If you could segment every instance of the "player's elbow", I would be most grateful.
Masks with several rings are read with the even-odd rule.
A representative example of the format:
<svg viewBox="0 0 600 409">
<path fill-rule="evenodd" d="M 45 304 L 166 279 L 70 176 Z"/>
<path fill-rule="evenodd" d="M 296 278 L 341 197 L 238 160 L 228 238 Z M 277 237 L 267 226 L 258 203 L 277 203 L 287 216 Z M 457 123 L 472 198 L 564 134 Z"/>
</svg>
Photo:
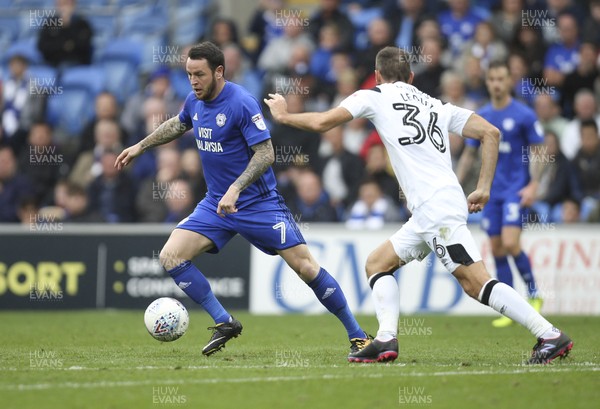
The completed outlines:
<svg viewBox="0 0 600 409">
<path fill-rule="evenodd" d="M 500 138 L 500 130 L 494 126 L 490 126 L 483 135 L 482 140 L 490 143 L 496 146 L 500 145 L 499 144 Z"/>
</svg>

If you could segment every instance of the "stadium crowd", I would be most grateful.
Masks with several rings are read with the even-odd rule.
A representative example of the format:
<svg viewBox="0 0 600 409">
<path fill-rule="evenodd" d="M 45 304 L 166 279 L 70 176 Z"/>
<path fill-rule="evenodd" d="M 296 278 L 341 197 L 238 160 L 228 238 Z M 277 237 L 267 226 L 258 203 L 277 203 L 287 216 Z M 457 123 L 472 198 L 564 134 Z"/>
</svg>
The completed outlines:
<svg viewBox="0 0 600 409">
<path fill-rule="evenodd" d="M 177 115 L 190 89 L 183 66 L 188 45 L 208 39 L 223 48 L 227 79 L 242 85 L 260 101 L 269 93 L 277 92 L 285 96 L 290 112 L 329 110 L 357 89 L 374 87 L 373 65 L 376 53 L 386 45 L 396 45 L 410 52 L 415 86 L 434 97 L 475 111 L 488 102 L 485 80 L 486 67 L 494 59 L 507 59 L 514 82 L 514 96 L 533 107 L 545 132 L 542 160 L 546 162 L 532 221 L 559 223 L 600 222 L 600 77 L 600 0 L 583 1 L 567 0 L 319 0 L 308 1 L 260 0 L 245 27 L 219 14 L 218 1 L 149 1 L 89 0 L 19 1 L 2 8 L 10 16 L 11 6 L 28 7 L 28 26 L 11 33 L 7 24 L 0 29 L 1 64 L 0 191 L 0 222 L 30 223 L 41 219 L 70 222 L 177 222 L 188 215 L 206 192 L 199 155 L 191 134 L 144 154 L 124 173 L 112 167 L 122 148 L 138 142 L 165 120 Z M 387 222 L 408 220 L 409 215 L 380 138 L 366 120 L 356 120 L 320 135 L 269 122 L 276 157 L 275 168 L 280 192 L 299 222 L 344 222 L 352 229 L 378 229 Z M 455 164 L 463 148 L 462 137 L 451 134 L 451 153 Z M 477 170 L 463 188 L 473 189 Z"/>
</svg>

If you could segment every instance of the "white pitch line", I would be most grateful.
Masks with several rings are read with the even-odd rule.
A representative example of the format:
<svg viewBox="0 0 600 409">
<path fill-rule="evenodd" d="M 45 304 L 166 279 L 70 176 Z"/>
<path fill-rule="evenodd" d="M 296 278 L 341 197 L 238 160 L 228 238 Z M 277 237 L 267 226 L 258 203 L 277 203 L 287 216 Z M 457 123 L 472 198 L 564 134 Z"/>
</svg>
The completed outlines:
<svg viewBox="0 0 600 409">
<path fill-rule="evenodd" d="M 23 391 L 57 389 L 82 389 L 130 387 L 153 385 L 188 385 L 203 384 L 281 382 L 316 380 L 333 380 L 365 378 L 406 377 L 438 377 L 484 375 L 516 375 L 532 373 L 553 373 L 576 372 L 600 372 L 600 367 L 578 368 L 547 368 L 492 371 L 487 370 L 467 371 L 449 371 L 428 373 L 424 372 L 414 372 L 382 374 L 351 374 L 345 375 L 329 374 L 309 376 L 279 376 L 236 378 L 188 379 L 168 379 L 137 381 L 107 381 L 78 383 L 74 382 L 28 384 L 12 384 L 0 385 L 0 390 L 11 390 Z"/>
<path fill-rule="evenodd" d="M 0 367 L 0 372 L 6 371 L 15 372 L 50 371 L 132 371 L 136 370 L 147 371 L 156 370 L 167 371 L 171 370 L 175 371 L 192 370 L 210 370 L 233 369 L 237 370 L 252 369 L 293 369 L 300 368 L 305 369 L 305 366 L 297 366 L 292 364 L 288 366 L 279 364 L 277 365 L 264 365 L 200 365 L 180 366 L 176 367 L 172 366 L 147 366 L 125 367 L 87 367 L 81 366 L 59 367 Z M 348 364 L 314 365 L 310 365 L 310 368 L 317 369 L 358 368 L 383 368 L 416 367 L 405 363 L 381 364 L 375 365 L 350 363 Z M 591 362 L 573 362 L 566 364 L 570 368 L 578 369 L 581 368 L 592 368 L 592 370 L 600 370 L 600 364 Z M 504 367 L 513 368 L 526 368 L 527 371 L 535 370 L 541 368 L 550 368 L 559 369 L 556 367 L 538 367 L 520 364 L 511 364 Z M 430 366 L 441 368 L 455 368 L 461 366 L 457 364 L 439 364 L 429 365 Z M 493 365 L 486 364 L 472 367 L 470 368 L 484 367 L 491 368 Z M 498 370 L 503 370 L 501 366 Z"/>
</svg>

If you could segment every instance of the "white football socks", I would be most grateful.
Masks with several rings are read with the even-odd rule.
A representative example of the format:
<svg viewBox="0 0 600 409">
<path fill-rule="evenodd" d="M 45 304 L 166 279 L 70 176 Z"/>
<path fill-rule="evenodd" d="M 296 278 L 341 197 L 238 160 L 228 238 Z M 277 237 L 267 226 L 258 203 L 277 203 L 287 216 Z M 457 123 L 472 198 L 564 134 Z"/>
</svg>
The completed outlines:
<svg viewBox="0 0 600 409">
<path fill-rule="evenodd" d="M 383 342 L 389 341 L 397 336 L 398 328 L 399 311 L 400 307 L 399 302 L 399 288 L 394 275 L 384 275 L 376 280 L 372 288 L 372 297 L 375 308 L 376 314 L 379 324 L 379 329 L 377 333 L 376 339 Z M 372 275 L 371 279 L 377 277 Z"/>
<path fill-rule="evenodd" d="M 557 329 L 543 317 L 522 297 L 511 287 L 504 283 L 498 282 L 493 287 L 489 296 L 488 305 L 496 311 L 526 327 L 536 338 L 543 338 L 547 339 L 556 337 L 559 333 Z M 486 285 L 495 279 L 491 279 L 483 285 L 478 298 L 481 302 Z"/>
</svg>

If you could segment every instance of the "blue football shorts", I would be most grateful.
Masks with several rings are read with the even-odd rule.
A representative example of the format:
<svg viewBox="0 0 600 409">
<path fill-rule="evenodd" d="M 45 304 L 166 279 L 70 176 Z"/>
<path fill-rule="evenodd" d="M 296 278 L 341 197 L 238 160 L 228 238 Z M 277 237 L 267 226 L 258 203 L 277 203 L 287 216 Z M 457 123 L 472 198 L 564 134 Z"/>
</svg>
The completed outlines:
<svg viewBox="0 0 600 409">
<path fill-rule="evenodd" d="M 502 226 L 515 226 L 521 228 L 527 222 L 527 218 L 529 213 L 529 209 L 521 206 L 520 203 L 521 198 L 517 195 L 511 195 L 505 198 L 493 198 L 486 204 L 482 212 L 482 219 L 481 226 L 489 236 L 497 236 L 501 235 Z"/>
<path fill-rule="evenodd" d="M 238 212 L 221 217 L 216 212 L 218 203 L 215 199 L 206 197 L 198 204 L 192 214 L 181 221 L 176 227 L 182 229 L 193 231 L 203 235 L 213 242 L 214 246 L 208 253 L 217 253 L 238 233 L 253 245 L 266 254 L 273 255 L 277 254 L 277 250 L 282 250 L 306 243 L 291 213 L 281 196 L 279 194 L 266 199 L 262 199 L 238 209 Z"/>
</svg>

